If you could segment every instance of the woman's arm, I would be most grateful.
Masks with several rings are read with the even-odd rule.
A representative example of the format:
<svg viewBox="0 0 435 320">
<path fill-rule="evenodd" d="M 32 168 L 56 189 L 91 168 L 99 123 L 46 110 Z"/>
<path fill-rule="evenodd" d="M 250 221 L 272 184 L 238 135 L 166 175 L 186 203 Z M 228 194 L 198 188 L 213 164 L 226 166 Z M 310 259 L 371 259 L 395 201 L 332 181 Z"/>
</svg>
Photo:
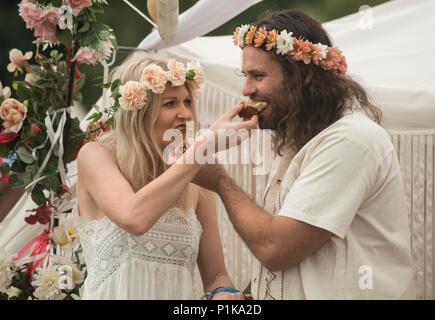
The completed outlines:
<svg viewBox="0 0 435 320">
<path fill-rule="evenodd" d="M 148 231 L 161 216 L 165 212 L 173 205 L 183 191 L 200 169 L 200 165 L 195 162 L 195 150 L 204 150 L 204 144 L 213 143 L 217 145 L 218 137 L 225 134 L 225 130 L 253 129 L 257 124 L 257 118 L 255 117 L 248 121 L 240 122 L 231 122 L 244 105 L 240 104 L 235 106 L 223 115 L 207 130 L 207 134 L 194 140 L 192 144 L 182 156 L 169 169 L 135 193 L 128 181 L 124 178 L 117 165 L 113 153 L 108 149 L 96 142 L 87 144 L 81 149 L 77 159 L 80 184 L 93 199 L 100 210 L 114 222 L 129 233 L 136 235 L 141 235 Z"/>
<path fill-rule="evenodd" d="M 165 212 L 174 204 L 187 185 L 199 170 L 200 166 L 191 161 L 184 165 L 181 158 L 160 176 L 135 193 L 129 183 L 124 177 L 117 166 L 115 158 L 111 151 L 97 142 L 87 144 L 81 149 L 77 159 L 80 183 L 93 199 L 102 212 L 123 229 L 134 235 L 140 235 L 148 231 L 161 216 Z M 193 150 L 189 149 L 185 152 L 187 157 L 191 156 Z"/>
<path fill-rule="evenodd" d="M 225 265 L 222 247 L 218 228 L 216 210 L 216 195 L 208 190 L 201 188 L 198 199 L 197 211 L 197 216 L 202 225 L 203 231 L 200 243 L 198 261 L 198 265 L 201 275 L 204 289 L 207 293 L 218 287 L 232 287 L 234 286 L 227 273 Z"/>
</svg>

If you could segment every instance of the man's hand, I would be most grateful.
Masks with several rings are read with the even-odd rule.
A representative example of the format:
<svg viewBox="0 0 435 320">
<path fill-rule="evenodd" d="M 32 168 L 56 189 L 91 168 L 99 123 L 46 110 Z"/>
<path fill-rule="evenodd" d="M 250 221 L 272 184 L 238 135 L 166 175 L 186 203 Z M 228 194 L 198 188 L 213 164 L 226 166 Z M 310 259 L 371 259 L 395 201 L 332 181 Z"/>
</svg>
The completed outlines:
<svg viewBox="0 0 435 320">
<path fill-rule="evenodd" d="M 205 164 L 196 175 L 192 181 L 194 183 L 204 188 L 212 191 L 217 192 L 219 180 L 224 177 L 228 177 L 228 174 L 221 164 Z"/>
<path fill-rule="evenodd" d="M 235 293 L 225 292 L 220 292 L 215 295 L 212 300 L 246 300 L 246 298 L 244 294 L 240 292 Z"/>
</svg>

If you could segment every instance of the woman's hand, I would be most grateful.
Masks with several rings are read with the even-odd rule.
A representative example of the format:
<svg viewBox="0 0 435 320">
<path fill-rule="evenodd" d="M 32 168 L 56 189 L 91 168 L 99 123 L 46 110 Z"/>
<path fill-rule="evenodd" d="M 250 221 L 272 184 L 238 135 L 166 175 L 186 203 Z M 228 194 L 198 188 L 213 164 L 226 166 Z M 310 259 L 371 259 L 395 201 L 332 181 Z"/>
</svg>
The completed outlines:
<svg viewBox="0 0 435 320">
<path fill-rule="evenodd" d="M 258 118 L 256 115 L 245 121 L 233 122 L 233 120 L 243 108 L 243 102 L 242 102 L 234 106 L 220 117 L 202 134 L 198 138 L 206 141 L 207 144 L 212 143 L 217 152 L 230 148 L 241 143 L 245 139 L 249 137 L 251 130 L 257 128 Z"/>
</svg>

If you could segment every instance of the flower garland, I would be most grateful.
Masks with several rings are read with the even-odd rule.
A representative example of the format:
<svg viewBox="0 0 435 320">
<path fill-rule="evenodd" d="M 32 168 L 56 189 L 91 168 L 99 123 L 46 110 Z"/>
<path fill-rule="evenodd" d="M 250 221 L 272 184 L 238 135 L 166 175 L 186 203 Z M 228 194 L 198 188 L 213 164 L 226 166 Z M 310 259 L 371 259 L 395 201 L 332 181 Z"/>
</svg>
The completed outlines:
<svg viewBox="0 0 435 320">
<path fill-rule="evenodd" d="M 109 59 L 116 48 L 116 40 L 112 29 L 97 20 L 97 15 L 104 12 L 103 5 L 109 4 L 104 0 L 22 0 L 18 6 L 18 12 L 29 29 L 34 30 L 36 51 L 24 53 L 17 49 L 12 49 L 9 53 L 10 62 L 6 68 L 16 79 L 11 86 L 4 86 L 0 81 L 0 183 L 5 183 L 14 188 L 24 188 L 36 205 L 24 220 L 29 224 L 42 224 L 45 230 L 29 242 L 16 254 L 10 254 L 0 248 L 0 299 L 79 299 L 86 270 L 80 255 L 81 250 L 77 233 L 69 217 L 74 203 L 68 184 L 67 165 L 76 159 L 79 150 L 89 134 L 80 130 L 80 120 L 71 116 L 73 101 L 81 101 L 80 91 L 84 83 L 84 77 L 79 68 L 80 64 L 94 65 Z"/>
<path fill-rule="evenodd" d="M 293 33 L 286 30 L 278 31 L 274 29 L 269 31 L 264 27 L 258 27 L 254 25 L 246 24 L 236 28 L 233 35 L 233 39 L 234 45 L 244 48 L 244 46 L 249 45 L 259 48 L 261 47 L 268 51 L 275 49 L 277 54 L 290 57 L 295 61 L 301 61 L 307 64 L 313 63 L 319 66 L 324 70 L 343 75 L 347 72 L 347 64 L 346 59 L 341 50 L 335 47 L 329 47 L 320 43 L 316 44 L 302 38 L 292 37 Z"/>
<path fill-rule="evenodd" d="M 145 67 L 142 73 L 140 81 L 130 81 L 120 86 L 119 90 L 120 94 L 119 101 L 120 107 L 126 110 L 137 110 L 142 108 L 147 104 L 148 96 L 148 90 L 151 90 L 155 94 L 161 94 L 165 91 L 167 82 L 171 82 L 172 86 L 179 86 L 184 85 L 185 81 L 188 80 L 193 82 L 195 91 L 197 91 L 202 86 L 204 79 L 204 73 L 201 65 L 197 62 L 189 62 L 186 69 L 183 63 L 178 62 L 174 59 L 170 59 L 167 65 L 168 71 L 164 71 L 161 67 L 155 64 L 151 64 Z"/>
</svg>

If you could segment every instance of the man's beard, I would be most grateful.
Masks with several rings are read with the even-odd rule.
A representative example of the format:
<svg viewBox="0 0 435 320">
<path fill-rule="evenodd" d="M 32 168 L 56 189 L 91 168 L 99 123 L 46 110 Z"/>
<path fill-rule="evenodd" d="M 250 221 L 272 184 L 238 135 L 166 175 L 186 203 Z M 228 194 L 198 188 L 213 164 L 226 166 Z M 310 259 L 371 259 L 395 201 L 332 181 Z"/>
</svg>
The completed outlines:
<svg viewBox="0 0 435 320">
<path fill-rule="evenodd" d="M 259 118 L 259 128 L 263 130 L 266 129 L 277 130 L 280 122 L 289 112 L 290 104 L 288 93 L 281 93 L 281 94 L 266 96 L 258 93 L 250 96 L 250 99 L 256 101 L 263 101 L 268 102 L 269 106 L 261 111 L 258 116 Z M 271 108 L 270 115 L 266 120 L 265 115 L 270 107 Z"/>
</svg>

